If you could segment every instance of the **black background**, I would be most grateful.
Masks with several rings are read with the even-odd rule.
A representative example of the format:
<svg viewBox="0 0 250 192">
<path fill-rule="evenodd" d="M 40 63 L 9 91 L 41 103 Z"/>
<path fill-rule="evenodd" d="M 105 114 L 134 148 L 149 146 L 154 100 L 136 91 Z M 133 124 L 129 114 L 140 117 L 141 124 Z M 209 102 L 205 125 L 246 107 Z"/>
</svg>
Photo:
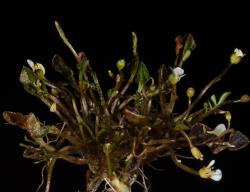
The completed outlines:
<svg viewBox="0 0 250 192">
<path fill-rule="evenodd" d="M 171 66 L 174 59 L 174 39 L 177 35 L 191 32 L 194 36 L 198 45 L 192 56 L 184 66 L 187 76 L 183 79 L 180 91 L 184 93 L 187 86 L 192 86 L 200 90 L 204 84 L 222 69 L 228 63 L 230 54 L 236 47 L 240 48 L 247 54 L 242 63 L 231 70 L 222 82 L 214 87 L 210 93 L 220 94 L 224 91 L 233 91 L 232 98 L 237 98 L 246 93 L 250 93 L 249 58 L 250 51 L 249 22 L 250 15 L 244 4 L 237 2 L 220 5 L 203 3 L 185 4 L 181 2 L 174 4 L 141 3 L 137 5 L 133 2 L 106 4 L 108 3 L 94 3 L 90 6 L 86 1 L 73 2 L 58 2 L 43 4 L 38 2 L 32 3 L 20 4 L 14 3 L 2 6 L 1 19 L 1 54 L 0 75 L 1 95 L 0 102 L 1 112 L 5 110 L 19 111 L 26 113 L 33 111 L 43 120 L 51 123 L 57 120 L 38 100 L 25 92 L 18 80 L 20 71 L 28 58 L 43 63 L 50 79 L 56 78 L 50 70 L 52 56 L 56 53 L 63 55 L 69 62 L 74 60 L 60 39 L 53 24 L 54 20 L 59 20 L 71 42 L 77 50 L 84 50 L 98 74 L 104 86 L 108 87 L 107 69 L 114 69 L 115 63 L 120 57 L 128 59 L 131 55 L 131 32 L 134 31 L 138 34 L 140 55 L 152 73 L 156 75 L 157 67 L 163 63 Z M 153 165 L 166 171 L 159 172 L 146 167 L 146 172 L 151 181 L 152 191 L 162 192 L 175 190 L 200 191 L 225 191 L 231 189 L 236 189 L 240 190 L 248 188 L 248 174 L 250 170 L 249 161 L 250 163 L 249 146 L 238 152 L 224 152 L 216 157 L 216 167 L 221 168 L 224 174 L 222 181 L 217 183 L 210 181 L 203 180 L 195 176 L 190 175 L 176 168 L 170 160 L 164 159 Z M 18 129 L 6 125 L 1 117 L 0 124 L 1 160 L 0 179 L 1 188 L 7 187 L 8 191 L 35 191 L 40 182 L 40 173 L 41 165 L 34 165 L 32 161 L 22 158 L 22 149 L 17 145 L 23 140 L 24 132 Z M 52 191 L 68 192 L 80 189 L 84 182 L 84 168 L 73 166 L 67 163 L 59 162 L 54 176 Z M 250 137 L 249 121 L 250 104 L 231 107 L 233 116 L 232 126 L 241 130 Z M 224 120 L 222 118 L 208 123 L 212 127 Z M 206 155 L 206 162 L 213 158 L 213 155 Z"/>
</svg>

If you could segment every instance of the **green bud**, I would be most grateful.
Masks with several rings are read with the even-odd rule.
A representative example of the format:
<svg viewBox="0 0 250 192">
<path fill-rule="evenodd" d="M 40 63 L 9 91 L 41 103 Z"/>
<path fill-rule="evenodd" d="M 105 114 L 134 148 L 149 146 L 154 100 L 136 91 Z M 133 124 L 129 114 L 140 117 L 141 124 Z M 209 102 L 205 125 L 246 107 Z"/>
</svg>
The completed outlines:
<svg viewBox="0 0 250 192">
<path fill-rule="evenodd" d="M 191 87 L 189 87 L 186 92 L 187 97 L 192 98 L 193 97 L 195 93 L 195 89 Z"/>
<path fill-rule="evenodd" d="M 228 111 L 226 111 L 225 116 L 226 119 L 229 123 L 231 120 L 232 116 L 230 112 Z"/>
<path fill-rule="evenodd" d="M 126 63 L 124 59 L 121 59 L 117 61 L 116 66 L 119 71 L 120 71 L 125 67 Z"/>
<path fill-rule="evenodd" d="M 233 64 L 239 64 L 241 61 L 242 57 L 246 56 L 245 55 L 241 50 L 236 48 L 232 54 L 231 53 L 230 59 L 230 63 Z"/>
</svg>

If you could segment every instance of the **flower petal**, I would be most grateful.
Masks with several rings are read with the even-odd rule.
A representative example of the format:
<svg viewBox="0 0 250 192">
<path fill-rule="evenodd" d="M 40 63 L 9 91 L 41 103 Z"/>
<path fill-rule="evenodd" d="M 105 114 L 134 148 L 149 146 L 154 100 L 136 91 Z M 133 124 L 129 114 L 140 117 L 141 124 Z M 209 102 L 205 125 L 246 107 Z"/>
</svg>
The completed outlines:
<svg viewBox="0 0 250 192">
<path fill-rule="evenodd" d="M 246 56 L 245 55 L 242 51 L 241 49 L 235 48 L 234 52 L 237 56 L 242 57 Z"/>
<path fill-rule="evenodd" d="M 184 75 L 184 70 L 182 68 L 178 67 L 177 67 L 173 69 L 173 72 L 175 75 L 180 77 L 180 76 Z"/>
<path fill-rule="evenodd" d="M 207 131 L 207 133 L 217 135 L 215 136 L 219 136 L 226 130 L 226 126 L 224 124 L 221 124 L 217 125 L 215 129 L 211 131 Z"/>
<path fill-rule="evenodd" d="M 208 168 L 212 167 L 215 163 L 215 160 L 211 160 L 207 167 Z"/>
<path fill-rule="evenodd" d="M 217 170 L 213 171 L 211 176 L 209 177 L 213 180 L 216 181 L 220 181 L 222 178 L 222 171 L 219 169 L 215 169 Z"/>
<path fill-rule="evenodd" d="M 45 69 L 43 65 L 39 63 L 36 63 L 35 66 L 35 70 L 41 70 L 43 74 L 44 76 L 45 74 Z"/>
<path fill-rule="evenodd" d="M 34 72 L 35 69 L 35 65 L 33 61 L 29 59 L 27 59 L 27 62 L 30 67 Z"/>
</svg>

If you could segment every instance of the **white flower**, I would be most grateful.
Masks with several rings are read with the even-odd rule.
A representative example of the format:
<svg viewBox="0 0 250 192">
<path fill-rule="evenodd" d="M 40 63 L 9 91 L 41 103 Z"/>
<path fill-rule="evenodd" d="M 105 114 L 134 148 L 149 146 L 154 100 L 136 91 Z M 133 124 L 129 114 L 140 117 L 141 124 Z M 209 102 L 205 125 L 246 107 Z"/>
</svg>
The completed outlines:
<svg viewBox="0 0 250 192">
<path fill-rule="evenodd" d="M 184 70 L 182 68 L 178 67 L 177 67 L 173 69 L 171 67 L 172 72 L 169 76 L 169 79 L 168 77 L 169 82 L 173 85 L 177 84 L 184 75 L 185 77 Z"/>
<path fill-rule="evenodd" d="M 222 177 L 222 171 L 220 169 L 212 170 L 215 168 L 211 167 L 215 164 L 215 160 L 213 160 L 207 165 L 209 166 L 204 167 L 199 170 L 199 174 L 201 178 L 207 179 L 209 178 L 215 181 L 220 181 Z"/>
<path fill-rule="evenodd" d="M 220 124 L 216 126 L 214 130 L 210 131 L 207 131 L 207 133 L 217 135 L 215 136 L 220 136 L 225 130 L 226 132 L 226 126 L 224 124 Z"/>
<path fill-rule="evenodd" d="M 173 73 L 177 79 L 181 79 L 184 75 L 185 77 L 184 70 L 182 68 L 178 67 L 177 67 L 173 69 L 172 68 Z"/>
<path fill-rule="evenodd" d="M 242 51 L 241 49 L 235 48 L 234 52 L 236 56 L 240 57 L 244 57 L 245 55 Z"/>
<path fill-rule="evenodd" d="M 30 67 L 33 71 L 34 72 L 38 70 L 41 70 L 43 75 L 45 75 L 45 69 L 43 65 L 39 63 L 34 63 L 32 60 L 28 59 L 27 58 L 27 62 Z"/>
</svg>

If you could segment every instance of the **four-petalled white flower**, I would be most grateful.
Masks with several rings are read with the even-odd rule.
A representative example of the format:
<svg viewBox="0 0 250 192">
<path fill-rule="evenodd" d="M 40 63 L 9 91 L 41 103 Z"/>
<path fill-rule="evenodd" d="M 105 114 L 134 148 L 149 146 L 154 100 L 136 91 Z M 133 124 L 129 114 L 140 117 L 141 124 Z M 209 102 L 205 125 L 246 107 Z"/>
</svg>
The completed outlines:
<svg viewBox="0 0 250 192">
<path fill-rule="evenodd" d="M 213 160 L 207 165 L 209 166 L 204 167 L 199 170 L 199 174 L 201 178 L 208 179 L 210 178 L 211 179 L 215 181 L 220 181 L 222 177 L 222 171 L 220 169 L 212 170 L 214 169 L 213 166 L 215 164 L 215 160 Z"/>
<path fill-rule="evenodd" d="M 226 126 L 225 125 L 221 123 L 222 124 L 217 125 L 214 130 L 210 131 L 207 131 L 207 133 L 217 135 L 215 136 L 220 136 L 225 130 L 226 132 Z"/>
</svg>

